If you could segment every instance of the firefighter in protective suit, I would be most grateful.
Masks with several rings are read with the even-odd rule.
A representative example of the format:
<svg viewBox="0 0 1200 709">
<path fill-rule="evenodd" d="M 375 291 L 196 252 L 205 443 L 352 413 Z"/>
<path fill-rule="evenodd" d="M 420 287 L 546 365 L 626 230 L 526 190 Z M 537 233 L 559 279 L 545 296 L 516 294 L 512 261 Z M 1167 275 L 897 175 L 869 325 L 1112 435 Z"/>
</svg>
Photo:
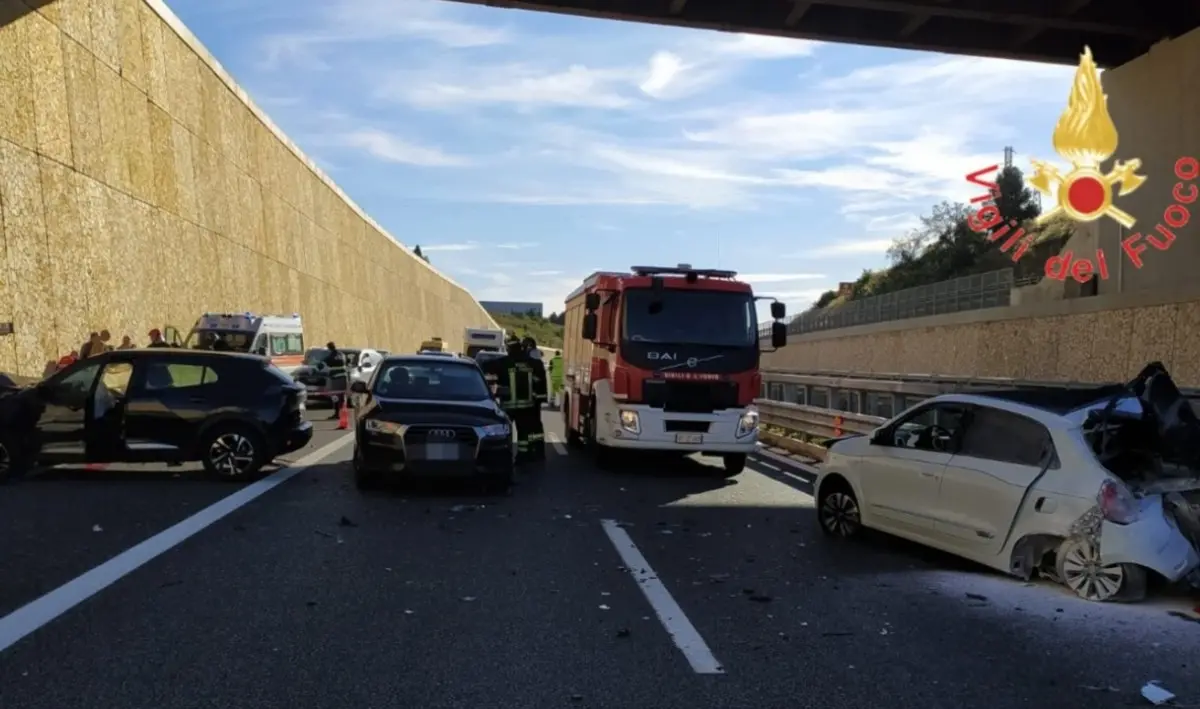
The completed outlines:
<svg viewBox="0 0 1200 709">
<path fill-rule="evenodd" d="M 540 460 L 545 458 L 545 442 L 544 427 L 541 416 L 541 410 L 548 401 L 549 380 L 542 353 L 538 347 L 534 338 L 527 336 L 522 341 L 522 345 L 527 354 L 534 378 L 534 389 L 535 409 L 529 420 L 530 432 L 530 451 L 533 458 Z"/>
<path fill-rule="evenodd" d="M 544 391 L 544 369 L 533 365 L 541 365 L 531 359 L 520 341 L 514 338 L 506 342 L 507 356 L 489 361 L 484 368 L 485 374 L 494 375 L 499 386 L 507 388 L 507 393 L 500 401 L 500 405 L 508 414 L 517 430 L 517 460 L 521 462 L 542 457 L 542 437 L 531 440 L 536 421 L 540 423 L 540 406 L 536 394 L 537 388 L 535 370 L 540 370 L 543 390 Z"/>
</svg>

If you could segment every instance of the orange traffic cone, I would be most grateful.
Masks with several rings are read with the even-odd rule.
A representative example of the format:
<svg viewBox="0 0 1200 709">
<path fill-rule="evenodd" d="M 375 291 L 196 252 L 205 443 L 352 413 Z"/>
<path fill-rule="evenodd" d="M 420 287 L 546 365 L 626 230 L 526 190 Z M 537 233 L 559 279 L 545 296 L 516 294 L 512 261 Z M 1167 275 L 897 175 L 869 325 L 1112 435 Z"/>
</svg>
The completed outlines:
<svg viewBox="0 0 1200 709">
<path fill-rule="evenodd" d="M 337 430 L 349 430 L 349 409 L 344 399 L 339 410 Z"/>
</svg>

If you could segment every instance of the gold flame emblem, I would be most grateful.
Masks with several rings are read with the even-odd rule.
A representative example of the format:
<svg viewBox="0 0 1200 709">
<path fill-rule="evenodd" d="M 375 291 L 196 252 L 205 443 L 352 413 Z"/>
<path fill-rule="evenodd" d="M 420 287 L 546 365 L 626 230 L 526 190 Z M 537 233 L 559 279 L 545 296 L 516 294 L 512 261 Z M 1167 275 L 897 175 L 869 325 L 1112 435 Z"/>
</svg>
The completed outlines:
<svg viewBox="0 0 1200 709">
<path fill-rule="evenodd" d="M 1053 134 L 1053 146 L 1058 155 L 1071 163 L 1072 169 L 1064 175 L 1053 166 L 1035 159 L 1031 161 L 1035 171 L 1028 183 L 1044 195 L 1057 197 L 1058 206 L 1037 218 L 1040 225 L 1061 212 L 1079 222 L 1091 222 L 1107 216 L 1127 228 L 1132 228 L 1137 219 L 1113 204 L 1113 188 L 1118 187 L 1118 196 L 1125 196 L 1135 191 L 1146 181 L 1146 177 L 1135 173 L 1141 166 L 1141 160 L 1117 161 L 1108 174 L 1100 172 L 1100 165 L 1115 153 L 1118 145 L 1118 132 L 1107 109 L 1107 101 L 1090 48 L 1085 47 L 1073 81 L 1066 108 L 1058 121 Z"/>
</svg>

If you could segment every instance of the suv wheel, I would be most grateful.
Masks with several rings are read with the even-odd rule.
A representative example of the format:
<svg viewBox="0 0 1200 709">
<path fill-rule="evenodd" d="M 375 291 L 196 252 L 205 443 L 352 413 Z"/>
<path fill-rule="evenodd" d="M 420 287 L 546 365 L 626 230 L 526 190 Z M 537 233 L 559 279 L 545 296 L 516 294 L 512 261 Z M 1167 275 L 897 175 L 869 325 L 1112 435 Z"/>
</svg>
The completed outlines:
<svg viewBox="0 0 1200 709">
<path fill-rule="evenodd" d="M 741 453 L 736 454 L 723 454 L 723 462 L 724 472 L 728 475 L 737 475 L 744 471 L 747 461 L 747 454 Z"/>
<path fill-rule="evenodd" d="M 204 437 L 201 446 L 201 459 L 206 471 L 210 476 L 224 480 L 236 481 L 252 478 L 266 462 L 266 450 L 261 436 L 256 432 L 243 425 L 235 424 L 215 424 Z"/>
<path fill-rule="evenodd" d="M 355 485 L 357 489 L 365 491 L 377 489 L 381 483 L 381 479 L 379 474 L 366 468 L 362 463 L 360 453 L 356 444 L 352 460 L 352 465 L 354 476 Z"/>
</svg>

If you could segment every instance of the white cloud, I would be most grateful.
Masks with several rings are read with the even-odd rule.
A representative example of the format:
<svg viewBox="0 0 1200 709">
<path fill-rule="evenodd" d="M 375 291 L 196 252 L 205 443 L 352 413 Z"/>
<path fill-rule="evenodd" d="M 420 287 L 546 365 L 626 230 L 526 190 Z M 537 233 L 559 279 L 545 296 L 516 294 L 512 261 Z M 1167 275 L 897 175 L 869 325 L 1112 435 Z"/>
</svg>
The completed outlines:
<svg viewBox="0 0 1200 709">
<path fill-rule="evenodd" d="M 748 283 L 755 284 L 778 283 L 812 280 L 821 280 L 828 277 L 823 274 L 789 273 L 765 273 L 763 274 L 739 274 L 739 279 Z"/>
<path fill-rule="evenodd" d="M 893 239 L 877 239 L 860 241 L 855 240 L 838 242 L 803 250 L 790 256 L 797 258 L 826 258 L 865 255 L 881 255 L 886 253 L 893 243 Z"/>
<path fill-rule="evenodd" d="M 506 243 L 495 244 L 496 248 L 511 250 L 518 250 L 532 248 L 539 246 L 538 242 L 510 242 Z"/>
<path fill-rule="evenodd" d="M 454 48 L 480 47 L 506 43 L 512 39 L 508 30 L 459 20 L 461 10 L 436 0 L 405 0 L 401 4 L 391 0 L 334 0 L 321 4 L 322 10 L 307 27 L 296 31 L 269 35 L 264 42 L 266 68 L 277 68 L 286 63 L 308 68 L 327 68 L 326 55 L 335 53 L 341 46 L 352 45 L 360 48 L 367 43 L 419 40 Z"/>
<path fill-rule="evenodd" d="M 443 252 L 454 252 L 473 251 L 479 249 L 481 245 L 479 242 L 469 241 L 469 242 L 437 244 L 421 245 L 422 253 Z"/>
<path fill-rule="evenodd" d="M 667 88 L 685 68 L 682 59 L 677 55 L 670 52 L 661 51 L 654 54 L 651 59 L 648 76 L 642 82 L 639 87 L 642 92 L 653 97 L 660 97 Z"/>
<path fill-rule="evenodd" d="M 633 101 L 616 88 L 631 82 L 632 72 L 621 69 L 596 69 L 583 65 L 572 65 L 562 69 L 548 69 L 544 66 L 519 64 L 512 64 L 494 67 L 473 67 L 468 73 L 449 67 L 428 71 L 407 71 L 395 73 L 381 83 L 376 92 L 378 97 L 424 108 L 452 108 L 467 105 L 506 104 L 516 106 L 548 106 L 616 109 L 629 106 Z"/>
<path fill-rule="evenodd" d="M 384 131 L 366 128 L 341 135 L 340 141 L 343 146 L 364 151 L 378 159 L 388 162 L 426 167 L 455 167 L 468 165 L 472 163 L 466 157 L 451 155 L 436 148 L 420 146 L 406 141 Z"/>
</svg>

